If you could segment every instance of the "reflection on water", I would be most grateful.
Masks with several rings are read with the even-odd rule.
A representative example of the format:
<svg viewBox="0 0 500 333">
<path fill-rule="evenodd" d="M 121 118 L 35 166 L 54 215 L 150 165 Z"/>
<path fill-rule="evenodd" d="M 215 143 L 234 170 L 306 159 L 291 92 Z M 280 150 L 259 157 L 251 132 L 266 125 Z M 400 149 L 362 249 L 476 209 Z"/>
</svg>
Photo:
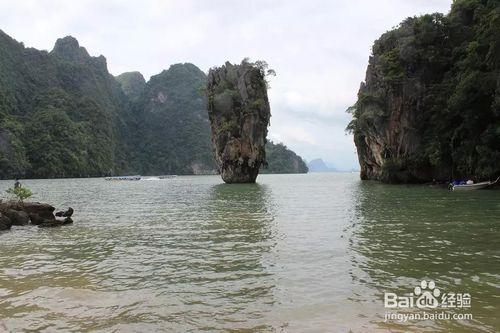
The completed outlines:
<svg viewBox="0 0 500 333">
<path fill-rule="evenodd" d="M 392 324 L 388 325 L 383 323 L 383 312 L 380 313 L 378 322 L 381 328 L 398 329 L 402 331 L 457 332 L 487 331 L 494 332 L 500 327 L 498 312 L 500 301 L 498 296 L 500 272 L 499 257 L 500 244 L 499 235 L 500 191 L 481 191 L 466 193 L 456 193 L 437 188 L 421 186 L 390 186 L 367 182 L 358 185 L 357 224 L 353 231 L 350 243 L 353 258 L 357 258 L 359 268 L 363 269 L 363 284 L 370 287 L 381 300 L 384 292 L 394 292 L 400 295 L 410 292 L 422 279 L 433 280 L 443 292 L 466 292 L 472 294 L 472 309 L 448 311 L 457 313 L 472 312 L 474 320 L 467 322 L 446 321 L 426 322 L 417 322 L 405 325 Z"/>
<path fill-rule="evenodd" d="M 211 187 L 208 198 L 203 208 L 206 218 L 200 222 L 199 228 L 205 235 L 207 243 L 201 245 L 197 252 L 205 254 L 198 258 L 203 267 L 199 280 L 207 290 L 205 294 L 211 294 L 214 298 L 213 308 L 218 310 L 207 314 L 215 317 L 215 320 L 225 324 L 204 328 L 212 330 L 224 328 L 230 322 L 233 329 L 262 330 L 270 331 L 272 327 L 266 324 L 265 316 L 266 312 L 271 311 L 275 301 L 273 297 L 274 280 L 267 268 L 270 251 L 274 245 L 272 237 L 274 213 L 271 193 L 267 186 L 256 184 L 218 184 Z M 204 294 L 199 298 L 205 298 Z M 224 307 L 219 306 L 223 303 Z"/>
<path fill-rule="evenodd" d="M 248 332 L 374 332 L 439 331 L 444 332 L 499 331 L 498 318 L 500 278 L 499 241 L 500 191 L 480 191 L 468 193 L 451 193 L 443 189 L 420 186 L 391 186 L 359 181 L 358 176 L 349 174 L 310 174 L 306 175 L 260 175 L 257 184 L 225 185 L 215 176 L 191 177 L 134 182 L 106 182 L 101 179 L 27 180 L 22 182 L 36 193 L 35 199 L 51 202 L 59 208 L 75 207 L 75 224 L 57 229 L 16 227 L 0 236 L 0 331 L 139 332 L 233 331 Z M 444 291 L 460 291 L 472 293 L 472 322 L 431 321 L 406 324 L 384 323 L 383 292 L 408 293 L 420 279 L 432 279 Z M 0 181 L 1 194 L 11 183 Z"/>
<path fill-rule="evenodd" d="M 54 231 L 24 227 L 19 227 L 2 236 L 0 283 L 0 326 L 7 330 L 31 329 L 113 331 L 162 331 L 167 327 L 175 331 L 184 331 L 196 328 L 211 331 L 224 328 L 269 329 L 263 317 L 273 304 L 273 280 L 266 268 L 266 255 L 273 246 L 272 234 L 273 208 L 270 190 L 264 185 L 229 185 L 213 183 L 217 178 L 208 178 L 209 182 L 193 185 L 197 178 L 182 178 L 177 182 L 110 184 L 97 179 L 89 187 L 81 179 L 66 187 L 79 186 L 81 201 L 74 203 L 77 222 L 72 226 Z M 35 181 L 31 186 L 38 194 L 45 184 Z M 97 191 L 100 200 L 91 201 Z M 58 188 L 61 193 L 65 193 L 64 185 Z M 61 198 L 53 191 L 56 201 Z"/>
<path fill-rule="evenodd" d="M 272 245 L 265 242 L 272 238 L 272 224 L 274 219 L 273 202 L 271 192 L 267 185 L 253 184 L 217 184 L 212 187 L 210 195 L 205 206 L 209 222 L 206 226 L 207 230 L 214 232 L 218 235 L 221 240 L 225 240 L 232 236 L 237 236 L 233 241 L 239 242 L 239 245 L 252 244 L 259 244 L 259 248 Z M 237 246 L 234 250 L 238 250 Z"/>
</svg>

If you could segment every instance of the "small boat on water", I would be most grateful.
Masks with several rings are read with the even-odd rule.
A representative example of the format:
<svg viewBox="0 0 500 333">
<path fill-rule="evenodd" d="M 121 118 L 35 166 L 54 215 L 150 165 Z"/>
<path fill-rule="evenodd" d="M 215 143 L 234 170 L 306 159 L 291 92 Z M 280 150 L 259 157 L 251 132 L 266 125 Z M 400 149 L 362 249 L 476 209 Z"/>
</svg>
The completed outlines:
<svg viewBox="0 0 500 333">
<path fill-rule="evenodd" d="M 488 181 L 476 183 L 470 183 L 468 182 L 464 184 L 460 183 L 456 184 L 457 183 L 450 183 L 450 189 L 454 191 L 462 191 L 482 189 L 492 185 L 498 182 L 500 178 L 499 176 L 495 181 Z"/>
<path fill-rule="evenodd" d="M 157 177 L 160 179 L 168 179 L 177 177 L 177 175 L 162 175 Z"/>
<path fill-rule="evenodd" d="M 124 176 L 110 177 L 106 177 L 105 180 L 108 181 L 137 181 L 141 180 L 141 176 L 140 175 L 137 175 L 133 176 Z"/>
</svg>

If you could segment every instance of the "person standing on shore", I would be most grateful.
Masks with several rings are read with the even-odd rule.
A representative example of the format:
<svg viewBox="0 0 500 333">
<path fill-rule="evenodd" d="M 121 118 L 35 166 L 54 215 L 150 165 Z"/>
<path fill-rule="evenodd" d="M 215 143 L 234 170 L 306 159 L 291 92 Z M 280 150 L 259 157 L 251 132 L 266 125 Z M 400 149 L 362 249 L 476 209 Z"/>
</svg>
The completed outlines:
<svg viewBox="0 0 500 333">
<path fill-rule="evenodd" d="M 18 178 L 16 178 L 14 186 L 14 189 L 21 188 L 21 184 Z"/>
</svg>

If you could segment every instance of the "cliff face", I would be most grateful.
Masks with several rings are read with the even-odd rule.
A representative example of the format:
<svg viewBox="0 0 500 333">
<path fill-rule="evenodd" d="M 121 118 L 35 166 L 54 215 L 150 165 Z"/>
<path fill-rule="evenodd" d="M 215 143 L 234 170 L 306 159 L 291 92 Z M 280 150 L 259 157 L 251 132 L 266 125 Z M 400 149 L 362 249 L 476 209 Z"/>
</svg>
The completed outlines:
<svg viewBox="0 0 500 333">
<path fill-rule="evenodd" d="M 430 170 L 427 166 L 420 168 L 408 166 L 406 159 L 417 154 L 422 142 L 422 138 L 418 131 L 417 116 L 421 111 L 421 97 L 425 92 L 420 80 L 402 80 L 395 89 L 389 89 L 385 86 L 384 75 L 380 70 L 380 58 L 377 54 L 370 58 L 365 81 L 361 85 L 358 95 L 358 111 L 360 115 L 357 121 L 357 130 L 354 137 L 361 169 L 360 175 L 362 179 L 370 179 L 388 182 L 412 182 L 421 180 L 446 177 L 446 173 L 440 177 L 437 174 L 437 170 Z"/>
<path fill-rule="evenodd" d="M 244 61 L 239 65 L 233 65 L 228 62 L 222 67 L 210 70 L 207 83 L 208 111 L 211 125 L 212 143 L 215 159 L 223 180 L 228 183 L 246 183 L 255 182 L 261 165 L 266 163 L 265 145 L 270 116 L 270 109 L 267 94 L 267 87 L 264 69 L 255 64 Z"/>
<path fill-rule="evenodd" d="M 464 178 L 487 179 L 500 174 L 500 109 L 498 104 L 500 77 L 500 7 L 496 1 L 473 0 L 469 1 L 454 1 L 451 12 L 446 16 L 439 14 L 426 15 L 407 19 L 397 28 L 384 34 L 374 44 L 365 79 L 360 88 L 356 104 L 349 110 L 353 115 L 353 120 L 347 128 L 353 132 L 361 169 L 361 178 L 400 183 L 405 182 L 447 181 L 452 178 Z"/>
</svg>

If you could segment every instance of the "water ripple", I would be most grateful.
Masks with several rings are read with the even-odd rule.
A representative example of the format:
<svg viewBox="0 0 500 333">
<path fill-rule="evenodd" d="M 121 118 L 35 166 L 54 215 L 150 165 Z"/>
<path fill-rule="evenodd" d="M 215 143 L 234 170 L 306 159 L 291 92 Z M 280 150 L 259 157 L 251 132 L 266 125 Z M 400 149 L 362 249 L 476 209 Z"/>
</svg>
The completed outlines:
<svg viewBox="0 0 500 333">
<path fill-rule="evenodd" d="M 261 175 L 258 184 L 238 185 L 221 184 L 219 177 L 178 177 L 173 179 L 142 182 L 106 182 L 101 179 L 29 180 L 23 182 L 36 193 L 37 199 L 54 203 L 58 208 L 74 207 L 76 224 L 58 229 L 18 227 L 0 236 L 0 331 L 130 332 L 199 331 L 283 332 L 330 331 L 374 332 L 381 331 L 449 332 L 491 331 L 499 326 L 495 313 L 500 304 L 499 229 L 500 191 L 480 191 L 466 195 L 454 195 L 445 190 L 420 186 L 389 186 L 358 180 L 355 174 L 312 174 L 308 175 Z M 460 289 L 472 293 L 474 321 L 467 323 L 423 322 L 404 325 L 383 323 L 384 310 L 381 298 L 384 291 L 405 292 L 423 278 L 432 278 L 444 290 Z M 0 181 L 0 192 L 9 186 L 10 182 Z"/>
</svg>

